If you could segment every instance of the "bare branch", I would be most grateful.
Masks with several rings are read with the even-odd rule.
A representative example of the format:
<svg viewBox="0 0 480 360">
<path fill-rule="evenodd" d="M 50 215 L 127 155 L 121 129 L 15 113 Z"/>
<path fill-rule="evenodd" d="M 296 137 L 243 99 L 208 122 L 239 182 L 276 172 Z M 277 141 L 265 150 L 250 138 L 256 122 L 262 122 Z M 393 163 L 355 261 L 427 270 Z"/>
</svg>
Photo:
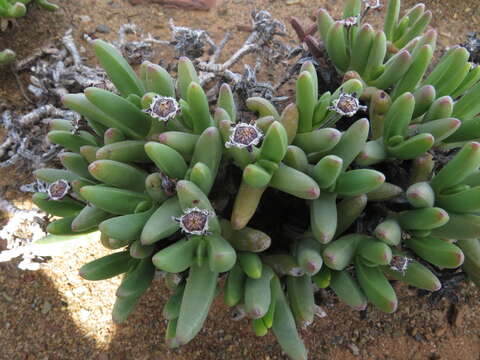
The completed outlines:
<svg viewBox="0 0 480 360">
<path fill-rule="evenodd" d="M 6 250 L 0 252 L 0 262 L 6 262 L 21 256 L 22 260 L 18 266 L 22 270 L 38 270 L 41 264 L 38 262 L 44 260 L 40 257 L 37 257 L 32 251 L 31 245 L 35 240 L 39 239 L 45 235 L 43 228 L 45 224 L 44 218 L 46 214 L 33 210 L 24 210 L 20 209 L 10 202 L 0 196 L 0 209 L 10 215 L 9 221 L 0 231 L 0 239 L 6 240 Z"/>
</svg>

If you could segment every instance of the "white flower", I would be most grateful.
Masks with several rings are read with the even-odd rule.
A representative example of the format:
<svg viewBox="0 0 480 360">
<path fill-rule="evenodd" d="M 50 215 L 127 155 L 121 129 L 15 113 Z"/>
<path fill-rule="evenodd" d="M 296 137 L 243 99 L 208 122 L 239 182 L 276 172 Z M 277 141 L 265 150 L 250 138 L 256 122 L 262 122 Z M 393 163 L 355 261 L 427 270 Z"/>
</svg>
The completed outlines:
<svg viewBox="0 0 480 360">
<path fill-rule="evenodd" d="M 233 147 L 242 148 L 246 148 L 250 150 L 253 146 L 258 145 L 263 137 L 262 131 L 254 124 L 239 123 L 232 126 L 232 132 L 228 141 L 224 144 L 228 148 Z"/>
<path fill-rule="evenodd" d="M 358 24 L 359 17 L 357 16 L 353 16 L 340 20 L 340 23 L 344 24 L 346 27 L 350 27 L 354 26 Z"/>
<path fill-rule="evenodd" d="M 383 6 L 382 5 L 380 1 L 381 0 L 363 0 L 364 4 L 365 2 L 366 9 L 379 9 Z"/>
<path fill-rule="evenodd" d="M 359 104 L 358 98 L 356 98 L 355 93 L 351 94 L 347 94 L 342 91 L 339 97 L 332 102 L 332 106 L 329 107 L 330 110 L 334 111 L 343 116 L 351 117 L 357 113 L 360 110 L 364 111 L 368 108 Z"/>
<path fill-rule="evenodd" d="M 154 118 L 158 119 L 158 120 L 166 123 L 170 120 L 174 119 L 179 112 L 180 108 L 178 103 L 175 99 L 171 97 L 167 97 L 159 95 L 153 96 L 153 98 L 149 108 L 143 111 L 145 112 Z"/>
<path fill-rule="evenodd" d="M 209 233 L 208 229 L 208 220 L 213 214 L 209 211 L 205 209 L 201 209 L 194 207 L 196 208 L 190 208 L 185 210 L 183 215 L 177 218 L 175 217 L 172 218 L 173 220 L 178 222 L 183 232 L 194 235 L 206 235 Z"/>
<path fill-rule="evenodd" d="M 63 199 L 69 192 L 71 187 L 69 183 L 65 180 L 64 179 L 60 179 L 50 184 L 47 189 L 47 193 L 50 199 L 55 201 Z"/>
<path fill-rule="evenodd" d="M 393 256 L 392 260 L 390 264 L 390 268 L 395 271 L 402 272 L 400 273 L 405 274 L 406 270 L 407 270 L 409 265 L 413 260 L 407 257 L 403 256 Z"/>
</svg>

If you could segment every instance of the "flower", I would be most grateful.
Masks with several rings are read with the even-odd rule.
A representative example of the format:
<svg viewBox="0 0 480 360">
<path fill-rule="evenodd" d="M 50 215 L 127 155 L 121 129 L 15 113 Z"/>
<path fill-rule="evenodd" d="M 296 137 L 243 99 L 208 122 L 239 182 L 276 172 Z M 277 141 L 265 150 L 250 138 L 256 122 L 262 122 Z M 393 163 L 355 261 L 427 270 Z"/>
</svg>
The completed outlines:
<svg viewBox="0 0 480 360">
<path fill-rule="evenodd" d="M 50 199 L 55 201 L 63 199 L 68 193 L 70 189 L 70 185 L 66 180 L 60 179 L 50 184 L 47 189 L 47 193 Z"/>
<path fill-rule="evenodd" d="M 173 220 L 178 222 L 183 232 L 194 235 L 204 235 L 208 234 L 208 218 L 213 214 L 209 211 L 204 209 L 194 208 L 190 208 L 185 210 L 183 215 L 177 218 L 175 217 L 172 218 Z"/>
<path fill-rule="evenodd" d="M 176 191 L 176 186 L 177 180 L 169 177 L 165 174 L 162 172 L 160 172 L 161 180 L 161 185 L 164 191 L 167 196 L 171 196 L 175 195 Z"/>
<path fill-rule="evenodd" d="M 174 98 L 170 97 L 160 96 L 162 95 L 157 95 L 153 97 L 153 98 L 149 108 L 143 111 L 151 116 L 157 119 L 166 123 L 170 120 L 174 119 L 177 114 L 179 113 L 180 109 L 178 102 Z"/>
<path fill-rule="evenodd" d="M 340 20 L 340 24 L 341 23 L 347 27 L 351 27 L 357 25 L 359 17 L 357 16 L 353 16 Z"/>
<path fill-rule="evenodd" d="M 376 10 L 374 9 L 379 9 L 383 6 L 382 5 L 380 1 L 381 0 L 363 0 L 364 4 L 365 2 L 366 9 L 371 9 Z"/>
<path fill-rule="evenodd" d="M 342 91 L 337 99 L 333 100 L 332 105 L 329 109 L 336 112 L 341 115 L 351 117 L 356 114 L 360 110 L 365 111 L 368 107 L 360 105 L 355 93 L 351 94 L 347 94 Z"/>
<path fill-rule="evenodd" d="M 404 256 L 393 256 L 390 266 L 391 269 L 402 273 L 403 274 L 405 274 L 405 272 L 408 268 L 409 264 L 413 261 L 409 258 Z"/>
<path fill-rule="evenodd" d="M 233 147 L 242 148 L 246 148 L 251 152 L 252 147 L 259 144 L 263 136 L 262 132 L 255 124 L 239 123 L 234 125 L 233 125 L 231 134 L 228 141 L 224 144 L 228 148 Z"/>
</svg>

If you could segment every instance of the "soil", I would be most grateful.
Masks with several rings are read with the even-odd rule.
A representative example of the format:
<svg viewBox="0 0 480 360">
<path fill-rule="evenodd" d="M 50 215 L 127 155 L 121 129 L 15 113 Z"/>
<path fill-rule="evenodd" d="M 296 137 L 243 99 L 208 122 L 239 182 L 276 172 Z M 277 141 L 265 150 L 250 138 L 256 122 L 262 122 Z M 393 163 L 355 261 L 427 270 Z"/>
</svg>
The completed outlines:
<svg viewBox="0 0 480 360">
<path fill-rule="evenodd" d="M 78 277 L 78 267 L 107 253 L 100 243 L 88 243 L 69 251 L 65 256 L 53 259 L 38 272 L 26 272 L 17 269 L 15 263 L 0 264 L 0 359 L 139 359 L 184 360 L 202 359 L 255 360 L 286 359 L 271 333 L 263 338 L 255 337 L 246 320 L 232 322 L 229 310 L 217 299 L 201 333 L 190 343 L 178 350 L 170 350 L 164 344 L 165 321 L 161 318 L 161 310 L 169 294 L 162 281 L 156 280 L 125 325 L 114 325 L 110 316 L 119 280 L 88 282 Z M 399 297 L 399 310 L 392 316 L 371 308 L 366 312 L 359 313 L 338 302 L 327 292 L 318 297 L 327 314 L 302 332 L 312 360 L 329 359 L 480 359 L 480 290 L 462 282 L 456 289 L 444 292 L 445 296 L 436 302 L 413 289 L 396 284 Z M 68 28 L 73 28 L 77 42 L 86 48 L 85 56 L 94 63 L 87 43 L 80 38 L 83 33 L 94 33 L 99 25 L 105 25 L 111 32 L 96 35 L 114 41 L 120 24 L 134 22 L 146 32 L 164 39 L 169 39 L 167 20 L 173 18 L 176 24 L 207 30 L 217 44 L 227 30 L 234 30 L 249 24 L 249 12 L 254 8 L 267 10 L 285 23 L 291 14 L 304 19 L 322 5 L 338 15 L 343 1 L 304 0 L 288 6 L 286 0 L 225 0 L 210 12 L 198 12 L 143 2 L 135 7 L 126 0 L 101 1 L 95 0 L 57 1 L 63 9 L 53 14 L 32 6 L 27 17 L 18 20 L 18 26 L 0 35 L 0 48 L 12 48 L 21 59 L 63 35 Z M 480 12 L 477 0 L 453 1 L 426 0 L 426 4 L 435 17 L 431 25 L 439 30 L 439 47 L 443 48 L 464 41 L 468 32 L 480 30 Z M 17 190 L 20 184 L 32 182 L 31 174 L 9 169 L 0 169 L 0 185 L 10 200 L 24 201 L 25 207 L 31 204 Z M 27 108 L 28 104 L 20 93 L 16 79 L 8 70 L 0 73 L 0 100 L 5 100 L 17 110 Z M 228 49 L 232 49 L 247 36 L 247 32 L 237 31 Z M 171 50 L 160 53 L 167 64 L 172 59 Z M 411 7 L 416 1 L 406 0 L 403 8 Z M 25 84 L 29 73 L 22 73 L 21 81 Z M 288 27 L 291 40 L 295 41 L 292 30 Z"/>
</svg>

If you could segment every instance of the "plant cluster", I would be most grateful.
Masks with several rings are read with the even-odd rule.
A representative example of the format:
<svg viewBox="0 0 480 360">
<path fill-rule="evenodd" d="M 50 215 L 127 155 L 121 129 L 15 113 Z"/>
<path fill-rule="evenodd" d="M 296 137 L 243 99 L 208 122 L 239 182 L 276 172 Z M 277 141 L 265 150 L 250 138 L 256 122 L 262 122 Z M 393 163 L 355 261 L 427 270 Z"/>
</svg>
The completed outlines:
<svg viewBox="0 0 480 360">
<path fill-rule="evenodd" d="M 3 19 L 13 19 L 22 17 L 26 15 L 27 11 L 27 5 L 33 0 L 0 0 L 0 17 Z M 58 6 L 52 3 L 47 0 L 35 0 L 34 2 L 43 8 L 49 11 L 53 11 L 58 10 Z"/>
<path fill-rule="evenodd" d="M 7 28 L 10 21 L 21 17 L 25 16 L 27 12 L 27 5 L 33 0 L 0 0 L 0 31 L 3 31 Z M 0 65 L 4 65 L 10 63 L 15 60 L 15 54 L 11 49 L 6 49 L 0 52 Z M 47 0 L 35 0 L 35 4 L 36 3 L 43 8 L 50 11 L 54 11 L 58 9 L 58 6 L 52 3 Z"/>
<path fill-rule="evenodd" d="M 340 299 L 355 309 L 364 310 L 369 302 L 384 312 L 395 312 L 398 301 L 390 280 L 397 280 L 421 289 L 437 291 L 442 285 L 432 268 L 463 269 L 474 282 L 480 284 L 480 143 L 473 140 L 480 138 L 480 69 L 468 62 L 469 52 L 461 47 L 451 48 L 429 72 L 436 41 L 436 31 L 424 31 L 432 15 L 419 4 L 400 17 L 400 0 L 389 0 L 384 32 L 363 23 L 366 13 L 379 5 L 374 1 L 347 0 L 342 20 L 334 21 L 326 11 L 319 11 L 318 28 L 332 63 L 344 77 L 343 83 L 331 92 L 319 94 L 317 72 L 311 61 L 303 64 L 296 82 L 296 101 L 280 111 L 266 99 L 255 97 L 246 100 L 251 117 L 239 119 L 229 85 L 221 85 L 213 115 L 193 64 L 186 57 L 179 60 L 176 82 L 161 66 L 148 62 L 142 63 L 139 78 L 114 47 L 100 40 L 92 42 L 96 55 L 119 93 L 92 86 L 79 94 L 65 95 L 63 104 L 85 117 L 86 124 L 54 119 L 48 140 L 67 149 L 59 157 L 65 169 L 40 169 L 35 172 L 38 179 L 49 184 L 46 191 L 34 195 L 33 202 L 43 210 L 59 218 L 48 225 L 48 236 L 37 243 L 46 244 L 89 236 L 98 229 L 102 245 L 116 252 L 83 265 L 79 275 L 88 280 L 100 280 L 123 274 L 113 311 L 113 320 L 124 322 L 153 280 L 156 269 L 162 270 L 172 294 L 161 313 L 168 322 L 165 339 L 172 348 L 189 342 L 200 331 L 219 288 L 219 278 L 224 276 L 223 301 L 246 315 L 258 337 L 272 330 L 286 354 L 293 359 L 307 359 L 307 352 L 296 328 L 310 324 L 319 310 L 314 301 L 315 288 L 331 288 Z"/>
</svg>

